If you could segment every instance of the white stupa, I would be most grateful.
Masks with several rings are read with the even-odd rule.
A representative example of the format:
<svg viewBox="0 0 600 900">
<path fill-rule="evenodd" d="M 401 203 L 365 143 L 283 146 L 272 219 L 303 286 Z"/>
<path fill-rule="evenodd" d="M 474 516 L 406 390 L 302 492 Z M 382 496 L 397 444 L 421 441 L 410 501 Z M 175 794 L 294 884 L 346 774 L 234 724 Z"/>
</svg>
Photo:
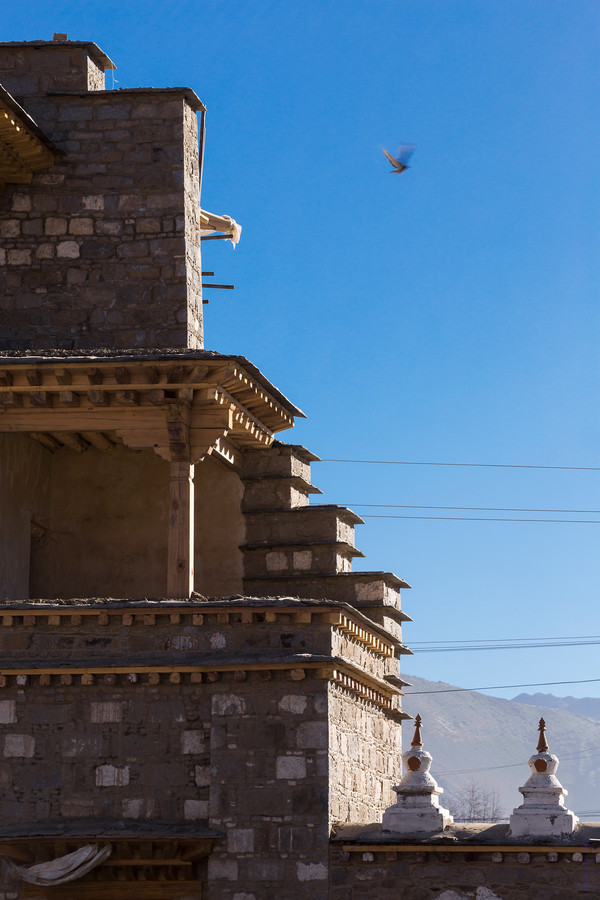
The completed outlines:
<svg viewBox="0 0 600 900">
<path fill-rule="evenodd" d="M 559 762 L 558 757 L 550 753 L 545 734 L 545 722 L 543 718 L 539 722 L 540 736 L 537 747 L 538 752 L 529 759 L 528 763 L 532 773 L 524 786 L 519 788 L 525 801 L 514 811 L 510 818 L 510 827 L 509 834 L 513 837 L 525 837 L 529 836 L 558 838 L 571 835 L 579 821 L 575 814 L 564 807 L 564 799 L 568 793 L 562 786 L 555 775 Z"/>
<path fill-rule="evenodd" d="M 382 819 L 382 830 L 402 834 L 431 834 L 442 831 L 446 826 L 452 824 L 453 818 L 448 811 L 440 806 L 438 798 L 443 792 L 429 772 L 432 760 L 431 755 L 422 749 L 423 745 L 421 738 L 421 718 L 418 714 L 415 721 L 415 732 L 411 747 L 402 756 L 407 771 L 399 785 L 393 788 L 397 795 L 396 803 L 384 811 Z"/>
</svg>

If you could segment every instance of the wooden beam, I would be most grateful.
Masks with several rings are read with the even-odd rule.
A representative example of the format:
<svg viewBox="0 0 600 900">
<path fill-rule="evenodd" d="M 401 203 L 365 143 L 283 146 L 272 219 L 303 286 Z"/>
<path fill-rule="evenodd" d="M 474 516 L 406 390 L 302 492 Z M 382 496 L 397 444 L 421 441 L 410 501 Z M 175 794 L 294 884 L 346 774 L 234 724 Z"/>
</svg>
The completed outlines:
<svg viewBox="0 0 600 900">
<path fill-rule="evenodd" d="M 168 536 L 167 587 L 167 596 L 170 599 L 189 598 L 194 590 L 194 466 L 186 461 L 172 461 L 170 465 L 169 530 Z"/>
</svg>

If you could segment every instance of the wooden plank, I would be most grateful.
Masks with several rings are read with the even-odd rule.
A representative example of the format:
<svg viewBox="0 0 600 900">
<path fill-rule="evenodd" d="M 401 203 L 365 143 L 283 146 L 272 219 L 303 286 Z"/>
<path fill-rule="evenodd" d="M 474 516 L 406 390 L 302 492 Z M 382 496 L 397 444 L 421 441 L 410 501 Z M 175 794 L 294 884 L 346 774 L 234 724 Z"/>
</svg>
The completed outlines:
<svg viewBox="0 0 600 900">
<path fill-rule="evenodd" d="M 194 589 L 194 466 L 186 461 L 172 461 L 170 465 L 169 531 L 168 538 L 167 585 L 167 597 L 173 599 L 190 597 Z"/>
<path fill-rule="evenodd" d="M 171 882 L 165 881 L 155 882 L 146 880 L 142 881 L 118 880 L 105 882 L 81 880 L 76 882 L 64 884 L 53 888 L 23 884 L 21 896 L 23 900 L 30 898 L 47 898 L 47 900 L 80 900 L 84 897 L 93 900 L 179 900 L 183 897 L 190 900 L 201 900 L 202 896 L 201 884 L 197 881 L 179 880 Z"/>
</svg>

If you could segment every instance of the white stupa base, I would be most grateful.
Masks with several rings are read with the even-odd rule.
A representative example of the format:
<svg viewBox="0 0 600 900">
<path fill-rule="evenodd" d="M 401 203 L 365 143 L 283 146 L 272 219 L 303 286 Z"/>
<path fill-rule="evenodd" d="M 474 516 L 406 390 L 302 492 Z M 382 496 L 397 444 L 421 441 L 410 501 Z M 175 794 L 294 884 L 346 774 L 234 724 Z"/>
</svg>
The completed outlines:
<svg viewBox="0 0 600 900">
<path fill-rule="evenodd" d="M 528 806 L 515 809 L 510 818 L 510 825 L 509 834 L 513 837 L 554 837 L 559 838 L 572 834 L 579 821 L 578 817 L 571 811 L 566 809 L 555 806 L 548 808 Z"/>
<path fill-rule="evenodd" d="M 432 795 L 422 796 L 409 795 L 405 796 L 399 795 L 397 803 L 385 810 L 382 817 L 382 830 L 400 834 L 433 834 L 442 831 L 454 821 L 448 810 L 438 805 L 436 796 L 432 804 Z"/>
</svg>

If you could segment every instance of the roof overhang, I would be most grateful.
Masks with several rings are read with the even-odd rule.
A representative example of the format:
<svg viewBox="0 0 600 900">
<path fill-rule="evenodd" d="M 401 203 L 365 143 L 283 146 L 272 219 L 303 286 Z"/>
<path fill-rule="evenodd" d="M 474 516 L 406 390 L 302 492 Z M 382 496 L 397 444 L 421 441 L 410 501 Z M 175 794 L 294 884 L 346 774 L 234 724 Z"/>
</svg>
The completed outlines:
<svg viewBox="0 0 600 900">
<path fill-rule="evenodd" d="M 24 359 L 0 358 L 0 432 L 18 432 L 28 434 L 52 451 L 64 446 L 80 452 L 92 446 L 110 453 L 119 442 L 135 450 L 149 448 L 168 461 L 187 461 L 193 464 L 210 454 L 237 466 L 239 451 L 271 446 L 275 433 L 293 426 L 295 408 L 268 388 L 234 358 L 178 358 L 149 360 L 131 356 L 119 359 L 49 359 L 26 363 Z"/>
<path fill-rule="evenodd" d="M 5 183 L 25 184 L 30 182 L 35 171 L 52 166 L 59 151 L 43 133 L 27 113 L 7 91 L 0 86 L 0 186 Z"/>
</svg>

